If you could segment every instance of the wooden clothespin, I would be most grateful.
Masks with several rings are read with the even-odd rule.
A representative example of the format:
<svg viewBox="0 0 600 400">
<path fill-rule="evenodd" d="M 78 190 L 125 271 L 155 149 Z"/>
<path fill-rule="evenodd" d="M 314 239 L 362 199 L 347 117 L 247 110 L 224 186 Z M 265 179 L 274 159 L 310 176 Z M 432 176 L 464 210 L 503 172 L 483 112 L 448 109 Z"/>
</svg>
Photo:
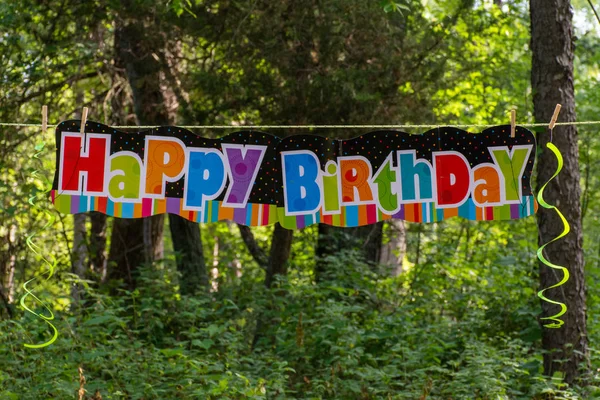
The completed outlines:
<svg viewBox="0 0 600 400">
<path fill-rule="evenodd" d="M 81 118 L 80 133 L 83 135 L 85 132 L 85 127 L 87 119 L 88 113 L 88 109 L 87 107 L 83 107 L 82 115 Z"/>
<path fill-rule="evenodd" d="M 557 104 L 555 109 L 548 127 L 550 131 L 551 130 L 554 128 L 554 127 L 556 123 L 562 106 L 560 105 L 562 104 Z"/>
<path fill-rule="evenodd" d="M 85 127 L 88 114 L 88 109 L 87 107 L 83 107 L 81 118 L 80 133 L 82 136 L 82 147 L 84 152 L 88 151 L 87 150 L 87 143 L 85 131 Z"/>
<path fill-rule="evenodd" d="M 47 130 L 48 120 L 48 109 L 47 105 L 43 105 L 42 108 L 42 135 L 44 135 L 45 134 Z"/>
<path fill-rule="evenodd" d="M 511 138 L 515 138 L 516 128 L 516 111 L 517 110 L 513 109 L 511 111 L 511 124 L 510 122 L 511 128 Z"/>
</svg>

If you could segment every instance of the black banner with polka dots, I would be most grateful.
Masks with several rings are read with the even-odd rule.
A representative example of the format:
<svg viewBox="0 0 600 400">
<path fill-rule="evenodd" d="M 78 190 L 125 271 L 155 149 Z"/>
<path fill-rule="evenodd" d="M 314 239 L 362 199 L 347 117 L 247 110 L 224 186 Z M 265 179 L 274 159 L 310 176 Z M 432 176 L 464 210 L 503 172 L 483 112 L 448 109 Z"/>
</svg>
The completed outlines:
<svg viewBox="0 0 600 400">
<path fill-rule="evenodd" d="M 441 212 L 468 207 L 493 210 L 480 218 L 475 214 L 471 219 L 511 219 L 529 215 L 534 212 L 513 211 L 533 196 L 530 181 L 536 152 L 534 135 L 525 128 L 517 127 L 514 139 L 510 135 L 510 126 L 498 126 L 475 134 L 451 127 L 440 127 L 421 134 L 413 134 L 392 130 L 370 132 L 352 139 L 337 139 L 311 134 L 280 137 L 259 131 L 243 130 L 215 138 L 206 138 L 180 127 L 166 126 L 138 132 L 117 130 L 103 124 L 87 121 L 84 137 L 79 133 L 80 121 L 73 120 L 60 123 L 56 128 L 57 165 L 53 188 L 54 202 L 61 196 L 80 197 L 62 206 L 62 211 L 79 212 L 98 208 L 108 214 L 125 217 L 140 217 L 163 212 L 175 212 L 188 217 L 187 212 L 196 212 L 194 220 L 207 221 L 207 207 L 216 202 L 220 208 L 248 209 L 249 205 L 273 205 L 279 216 L 269 216 L 267 222 L 281 222 L 282 218 L 312 215 L 321 222 L 342 213 L 350 206 L 368 213 L 369 206 L 375 206 L 375 213 L 356 223 L 358 225 L 397 216 L 411 204 L 430 205 L 432 221 Z M 350 226 L 347 222 L 340 222 L 340 226 Z"/>
</svg>

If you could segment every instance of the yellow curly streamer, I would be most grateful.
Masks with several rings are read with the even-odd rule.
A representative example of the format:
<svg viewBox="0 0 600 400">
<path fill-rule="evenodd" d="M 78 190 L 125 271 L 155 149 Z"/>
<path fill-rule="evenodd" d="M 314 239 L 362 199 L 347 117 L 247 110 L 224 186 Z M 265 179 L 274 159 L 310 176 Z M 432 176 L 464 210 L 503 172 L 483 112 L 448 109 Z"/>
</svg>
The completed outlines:
<svg viewBox="0 0 600 400">
<path fill-rule="evenodd" d="M 542 263 L 551 268 L 563 271 L 563 278 L 557 283 L 549 287 L 543 289 L 538 292 L 538 296 L 544 301 L 561 306 L 561 311 L 554 315 L 540 318 L 542 320 L 548 320 L 553 322 L 543 325 L 547 328 L 560 328 L 565 322 L 559 318 L 566 313 L 567 309 L 566 304 L 548 298 L 544 296 L 544 292 L 551 289 L 556 288 L 566 283 L 569 278 L 569 272 L 567 268 L 552 263 L 543 256 L 543 251 L 546 246 L 566 236 L 570 231 L 570 226 L 568 222 L 561 212 L 556 207 L 545 202 L 543 196 L 543 192 L 549 182 L 559 174 L 563 166 L 563 159 L 561 154 L 557 147 L 552 143 L 548 141 L 547 146 L 556 156 L 558 163 L 557 169 L 550 179 L 541 187 L 537 196 L 538 203 L 543 207 L 547 209 L 552 209 L 557 213 L 563 224 L 564 228 L 561 234 L 550 241 L 540 246 L 537 251 L 537 257 Z"/>
<path fill-rule="evenodd" d="M 58 338 L 58 330 L 51 322 L 54 318 L 54 314 L 47 304 L 41 300 L 28 288 L 28 284 L 37 279 L 36 276 L 23 284 L 23 288 L 26 294 L 21 297 L 20 302 L 21 306 L 27 311 L 43 320 L 52 328 L 53 334 L 50 340 L 40 344 L 24 344 L 25 347 L 32 348 L 42 348 L 50 345 Z M 33 242 L 33 238 L 37 233 L 50 227 L 55 222 L 55 217 L 46 209 L 35 204 L 35 199 L 41 196 L 47 196 L 51 189 L 51 185 L 50 188 L 40 194 L 35 195 L 29 198 L 28 202 L 31 206 L 40 210 L 47 216 L 47 223 L 41 228 L 28 235 L 26 239 L 26 243 L 29 248 L 35 255 L 39 256 L 48 267 L 46 280 L 50 279 L 53 275 L 56 267 L 57 261 L 54 256 L 50 256 L 50 260 L 41 254 L 41 248 Z M 49 315 L 47 316 L 36 312 L 26 305 L 25 301 L 29 296 L 46 309 Z M 43 145 L 41 146 L 36 146 L 37 153 L 34 154 L 34 158 L 38 159 L 43 150 Z M 38 171 L 36 170 L 30 175 L 34 178 L 38 176 Z M 47 184 L 50 182 L 44 179 Z"/>
</svg>

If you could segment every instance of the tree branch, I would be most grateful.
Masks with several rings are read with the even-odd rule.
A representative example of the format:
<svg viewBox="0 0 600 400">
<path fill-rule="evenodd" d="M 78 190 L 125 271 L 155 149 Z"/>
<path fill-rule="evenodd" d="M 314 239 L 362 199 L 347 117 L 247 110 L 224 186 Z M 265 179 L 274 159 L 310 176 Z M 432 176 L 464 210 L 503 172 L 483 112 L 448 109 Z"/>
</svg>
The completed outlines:
<svg viewBox="0 0 600 400">
<path fill-rule="evenodd" d="M 62 81 L 53 84 L 21 98 L 20 101 L 21 104 L 25 103 L 34 98 L 44 94 L 46 92 L 54 90 L 59 88 L 66 84 L 96 76 L 100 71 L 96 70 L 85 74 L 75 75 L 68 78 Z"/>
<path fill-rule="evenodd" d="M 599 23 L 600 23 L 600 17 L 597 12 L 591 0 L 588 0 L 588 2 L 595 16 Z"/>
<path fill-rule="evenodd" d="M 253 234 L 250 227 L 238 224 L 237 224 L 242 238 L 248 250 L 252 256 L 254 260 L 258 263 L 261 268 L 266 269 L 268 264 L 268 257 L 264 249 L 260 247 Z"/>
</svg>

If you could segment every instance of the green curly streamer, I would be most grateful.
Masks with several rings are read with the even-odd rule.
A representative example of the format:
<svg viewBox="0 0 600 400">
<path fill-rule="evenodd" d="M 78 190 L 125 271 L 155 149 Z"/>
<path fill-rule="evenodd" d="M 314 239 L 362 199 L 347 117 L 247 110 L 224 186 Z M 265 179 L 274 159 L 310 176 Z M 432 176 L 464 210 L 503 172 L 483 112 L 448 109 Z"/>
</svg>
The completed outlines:
<svg viewBox="0 0 600 400">
<path fill-rule="evenodd" d="M 557 147 L 552 142 L 547 142 L 547 148 L 551 150 L 557 158 L 558 164 L 557 169 L 550 179 L 541 187 L 537 196 L 538 203 L 543 207 L 547 209 L 552 209 L 557 213 L 563 224 L 564 228 L 561 234 L 550 241 L 540 246 L 537 251 L 537 257 L 542 263 L 551 268 L 563 271 L 563 278 L 557 283 L 549 287 L 543 289 L 538 292 L 538 296 L 544 301 L 561 306 L 561 311 L 554 315 L 540 318 L 542 320 L 548 320 L 553 322 L 543 325 L 547 328 L 560 328 L 565 322 L 559 318 L 566 313 L 567 309 L 566 304 L 545 297 L 544 293 L 548 290 L 559 287 L 567 282 L 569 278 L 569 272 L 567 268 L 552 263 L 543 256 L 543 251 L 546 246 L 566 236 L 570 231 L 570 226 L 568 222 L 561 212 L 556 207 L 545 202 L 543 196 L 543 192 L 549 182 L 553 180 L 560 172 L 563 166 L 563 159 L 561 154 Z"/>
<path fill-rule="evenodd" d="M 50 340 L 40 344 L 24 344 L 25 347 L 32 348 L 42 348 L 50 345 L 58 338 L 58 330 L 51 322 L 54 318 L 54 314 L 47 304 L 38 298 L 28 287 L 28 284 L 39 278 L 35 277 L 24 283 L 22 287 L 26 293 L 21 297 L 20 302 L 21 306 L 27 311 L 46 322 L 53 331 L 53 335 Z M 34 236 L 50 227 L 55 222 L 55 216 L 46 209 L 39 206 L 35 203 L 36 198 L 47 197 L 51 190 L 48 180 L 43 178 L 46 184 L 49 189 L 33 196 L 28 199 L 28 203 L 33 207 L 43 212 L 47 218 L 46 224 L 42 227 L 27 236 L 26 243 L 29 248 L 33 253 L 41 258 L 48 268 L 46 280 L 50 279 L 53 276 L 57 263 L 56 257 L 50 256 L 50 260 L 42 254 L 41 249 L 33 240 Z M 33 310 L 26 305 L 25 300 L 31 296 L 34 300 L 45 308 L 49 315 L 44 315 Z M 39 159 L 39 155 L 43 152 L 43 145 L 35 146 L 38 151 L 34 154 L 34 158 Z M 38 177 L 38 170 L 34 170 L 31 175 L 34 178 Z"/>
</svg>

